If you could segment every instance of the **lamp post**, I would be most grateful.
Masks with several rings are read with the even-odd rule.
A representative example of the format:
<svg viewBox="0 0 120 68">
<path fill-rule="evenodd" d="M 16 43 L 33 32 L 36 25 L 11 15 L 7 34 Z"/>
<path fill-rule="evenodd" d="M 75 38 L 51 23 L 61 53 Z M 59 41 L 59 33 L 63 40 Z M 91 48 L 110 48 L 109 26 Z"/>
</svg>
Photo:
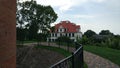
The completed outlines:
<svg viewBox="0 0 120 68">
<path fill-rule="evenodd" d="M 16 68 L 16 0 L 0 0 L 0 68 Z"/>
</svg>

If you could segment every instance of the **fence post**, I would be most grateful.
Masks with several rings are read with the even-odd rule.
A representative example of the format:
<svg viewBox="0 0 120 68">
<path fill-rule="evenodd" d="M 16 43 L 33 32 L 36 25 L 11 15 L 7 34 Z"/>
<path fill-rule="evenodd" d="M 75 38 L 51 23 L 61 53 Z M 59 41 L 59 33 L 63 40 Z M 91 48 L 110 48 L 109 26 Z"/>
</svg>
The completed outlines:
<svg viewBox="0 0 120 68">
<path fill-rule="evenodd" d="M 69 42 L 67 42 L 67 49 L 69 52 Z"/>
<path fill-rule="evenodd" d="M 72 51 L 72 68 L 74 68 L 74 53 Z"/>
<path fill-rule="evenodd" d="M 83 46 L 81 44 L 81 47 L 80 44 L 77 45 L 80 46 L 78 49 L 77 47 L 77 50 L 74 52 L 71 53 L 73 54 L 68 57 L 64 59 L 50 67 L 51 68 L 68 68 L 66 67 L 70 66 L 70 68 L 83 68 L 84 67 L 83 63 L 84 65 L 83 60 Z M 65 64 L 68 63 L 67 65 Z"/>
<path fill-rule="evenodd" d="M 81 51 L 82 49 L 82 54 L 81 52 L 82 56 L 82 68 L 84 68 L 84 63 L 83 52 L 83 45 L 80 46 L 82 46 Z"/>
</svg>

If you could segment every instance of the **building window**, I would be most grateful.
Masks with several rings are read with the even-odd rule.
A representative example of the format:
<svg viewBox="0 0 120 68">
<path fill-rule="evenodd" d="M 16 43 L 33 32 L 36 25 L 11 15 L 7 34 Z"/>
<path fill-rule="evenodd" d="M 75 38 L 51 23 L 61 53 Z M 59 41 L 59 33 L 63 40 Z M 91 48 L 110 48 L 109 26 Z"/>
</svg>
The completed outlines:
<svg viewBox="0 0 120 68">
<path fill-rule="evenodd" d="M 55 37 L 57 37 L 57 33 L 55 33 Z"/>
<path fill-rule="evenodd" d="M 67 33 L 65 35 L 67 38 Z"/>
<path fill-rule="evenodd" d="M 67 32 L 67 29 L 65 27 L 64 32 Z"/>
<path fill-rule="evenodd" d="M 71 33 L 69 33 L 69 37 L 71 37 Z"/>
<path fill-rule="evenodd" d="M 72 33 L 72 37 L 74 37 L 74 33 Z"/>
<path fill-rule="evenodd" d="M 60 29 L 60 32 L 62 32 L 62 29 Z"/>
<path fill-rule="evenodd" d="M 61 36 L 62 36 L 61 32 L 60 35 Z"/>
<path fill-rule="evenodd" d="M 58 32 L 65 32 L 65 29 L 64 28 L 60 28 L 59 27 Z"/>
<path fill-rule="evenodd" d="M 54 38 L 54 33 L 52 35 Z"/>
</svg>

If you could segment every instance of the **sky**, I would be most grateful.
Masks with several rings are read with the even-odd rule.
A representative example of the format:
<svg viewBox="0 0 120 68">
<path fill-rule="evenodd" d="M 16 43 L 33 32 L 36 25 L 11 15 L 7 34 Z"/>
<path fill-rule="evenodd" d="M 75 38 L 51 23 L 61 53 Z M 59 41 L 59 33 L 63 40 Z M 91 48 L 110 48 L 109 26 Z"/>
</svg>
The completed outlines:
<svg viewBox="0 0 120 68">
<path fill-rule="evenodd" d="M 120 36 L 120 0 L 36 0 L 38 4 L 44 5 L 48 6 L 46 5 L 51 5 L 55 12 L 57 13 L 58 17 L 58 18 L 53 25 L 59 23 L 61 21 L 67 20 L 71 21 L 71 22 L 81 26 L 81 30 L 83 33 L 87 31 L 88 30 L 92 30 L 96 32 L 97 34 L 102 30 L 109 30 L 113 33 L 115 34 L 119 34 Z"/>
</svg>

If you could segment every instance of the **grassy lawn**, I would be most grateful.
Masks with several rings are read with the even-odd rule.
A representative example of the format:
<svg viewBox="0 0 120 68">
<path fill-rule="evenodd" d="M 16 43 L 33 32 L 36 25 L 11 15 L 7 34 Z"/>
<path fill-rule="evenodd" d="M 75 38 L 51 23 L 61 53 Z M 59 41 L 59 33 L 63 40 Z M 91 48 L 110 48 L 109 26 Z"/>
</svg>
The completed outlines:
<svg viewBox="0 0 120 68">
<path fill-rule="evenodd" d="M 38 41 L 36 41 L 24 41 L 24 43 L 34 43 Z"/>
<path fill-rule="evenodd" d="M 120 67 L 120 58 L 119 60 L 120 56 L 120 50 L 117 50 L 103 47 L 91 46 L 84 46 L 84 50 L 91 52 L 98 55 L 111 61 L 114 63 L 119 65 Z"/>
<path fill-rule="evenodd" d="M 68 46 L 69 44 L 69 47 L 75 47 L 75 44 L 73 43 L 66 43 L 60 42 L 62 43 L 56 42 L 54 42 L 58 45 L 63 46 Z"/>
<path fill-rule="evenodd" d="M 34 43 L 38 41 L 36 41 L 25 41 L 22 43 Z M 15 43 L 19 44 L 22 42 L 18 41 Z"/>
<path fill-rule="evenodd" d="M 87 64 L 84 62 L 84 68 L 88 68 Z"/>
<path fill-rule="evenodd" d="M 37 48 L 41 48 L 53 51 L 57 52 L 65 56 L 66 57 L 70 56 L 72 54 L 70 52 L 65 50 L 61 48 L 49 46 L 45 46 L 39 45 L 41 46 L 34 46 Z"/>
</svg>

